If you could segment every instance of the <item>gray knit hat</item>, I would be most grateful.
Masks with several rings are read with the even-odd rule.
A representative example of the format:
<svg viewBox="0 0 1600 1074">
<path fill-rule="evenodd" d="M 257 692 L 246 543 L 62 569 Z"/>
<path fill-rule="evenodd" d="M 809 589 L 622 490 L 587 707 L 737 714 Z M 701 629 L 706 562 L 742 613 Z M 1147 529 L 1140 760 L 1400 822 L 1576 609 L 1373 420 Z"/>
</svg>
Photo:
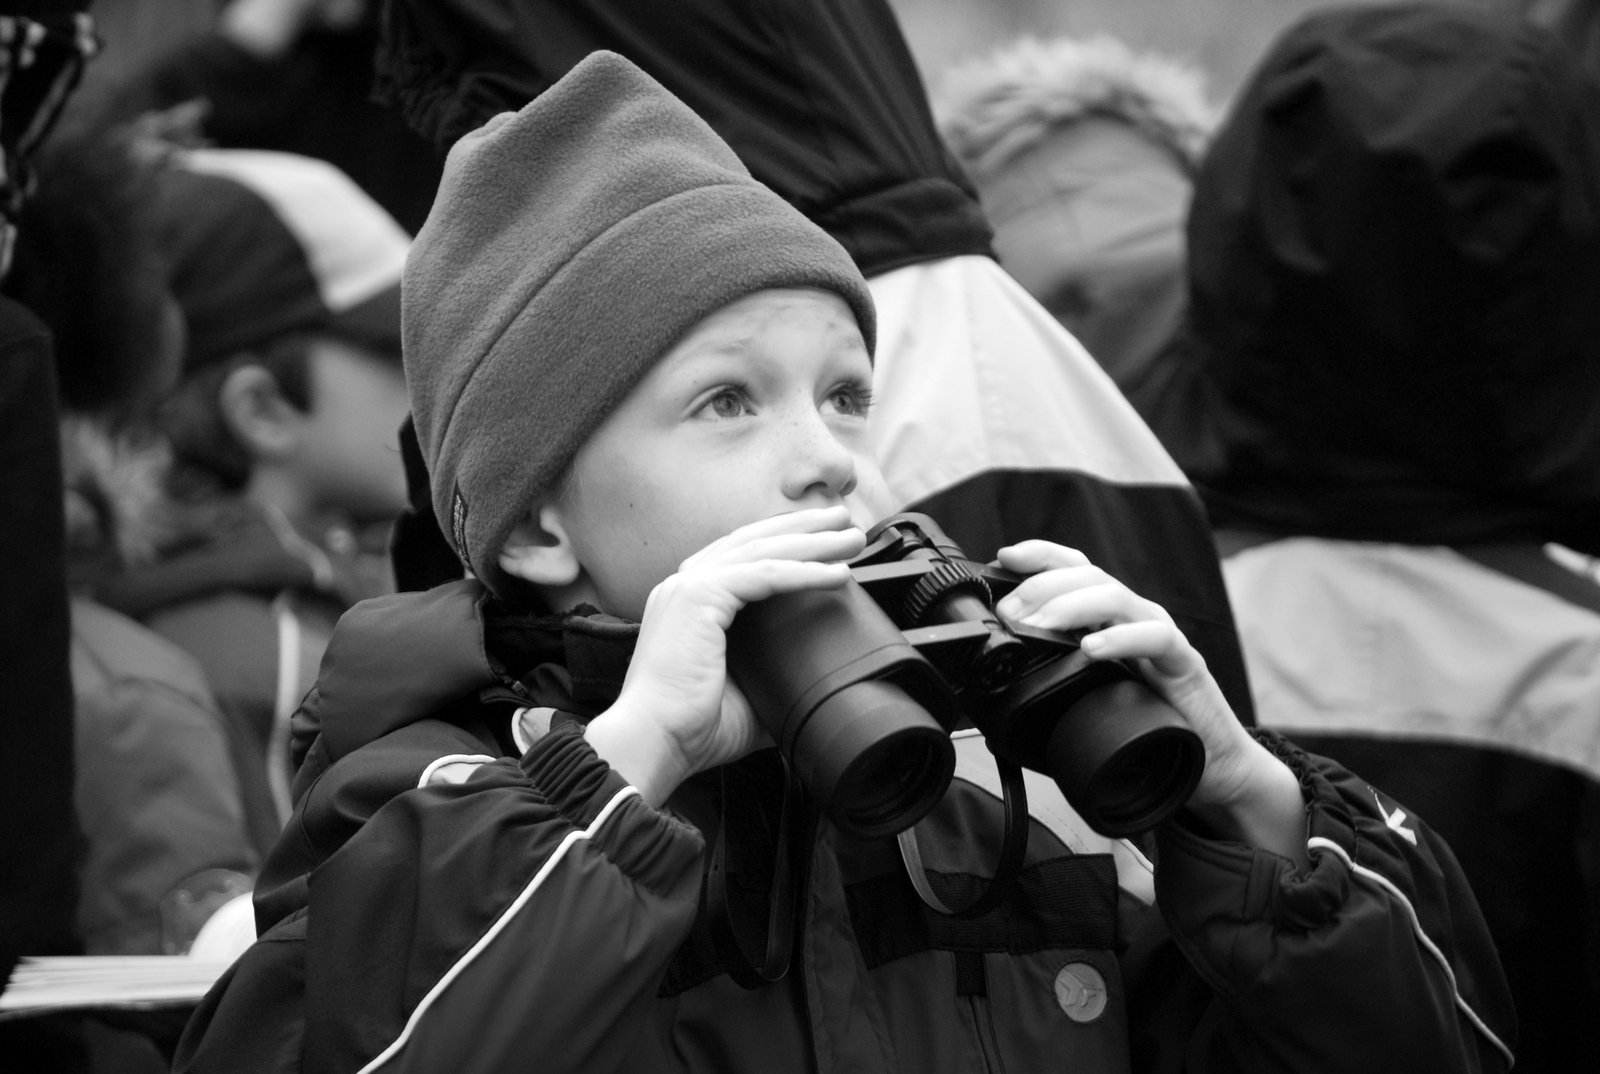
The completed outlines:
<svg viewBox="0 0 1600 1074">
<path fill-rule="evenodd" d="M 557 479 L 584 441 L 668 348 L 703 318 L 740 297 L 768 288 L 809 287 L 834 291 L 851 305 L 870 351 L 874 342 L 874 310 L 865 281 L 841 245 L 751 175 L 717 134 L 656 81 L 618 54 L 597 51 L 517 113 L 502 113 L 452 147 L 433 209 L 410 250 L 403 283 L 403 350 L 416 428 L 431 481 L 434 510 L 459 557 L 492 588 L 503 587 L 498 552 L 537 494 Z"/>
</svg>

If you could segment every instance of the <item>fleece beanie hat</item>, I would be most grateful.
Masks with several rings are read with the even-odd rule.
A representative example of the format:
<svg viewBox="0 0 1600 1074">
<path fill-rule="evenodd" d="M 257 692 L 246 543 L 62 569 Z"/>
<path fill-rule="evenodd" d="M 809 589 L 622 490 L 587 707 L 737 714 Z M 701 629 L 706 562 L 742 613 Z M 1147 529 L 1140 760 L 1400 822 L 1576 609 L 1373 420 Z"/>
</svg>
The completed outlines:
<svg viewBox="0 0 1600 1074">
<path fill-rule="evenodd" d="M 615 53 L 595 52 L 520 111 L 500 114 L 452 147 L 435 204 L 408 257 L 403 288 L 403 351 L 416 429 L 441 526 L 461 560 L 493 590 L 506 586 L 497 558 L 513 527 L 563 471 L 587 438 L 663 354 L 696 323 L 738 298 L 771 288 L 814 288 L 836 292 L 851 306 L 870 351 L 874 342 L 874 309 L 864 279 L 842 246 L 751 175 L 711 127 L 635 65 Z"/>
</svg>

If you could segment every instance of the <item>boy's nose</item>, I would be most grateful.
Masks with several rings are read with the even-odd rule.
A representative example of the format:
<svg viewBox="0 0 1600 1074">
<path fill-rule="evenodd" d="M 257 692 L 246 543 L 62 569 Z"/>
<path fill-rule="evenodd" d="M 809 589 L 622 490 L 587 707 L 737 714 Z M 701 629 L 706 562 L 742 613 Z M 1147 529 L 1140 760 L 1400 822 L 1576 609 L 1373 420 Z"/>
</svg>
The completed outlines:
<svg viewBox="0 0 1600 1074">
<path fill-rule="evenodd" d="M 827 425 L 819 414 L 798 421 L 790 444 L 785 447 L 788 455 L 783 491 L 791 500 L 800 500 L 818 494 L 831 501 L 844 497 L 854 490 L 857 481 L 855 456 Z"/>
</svg>

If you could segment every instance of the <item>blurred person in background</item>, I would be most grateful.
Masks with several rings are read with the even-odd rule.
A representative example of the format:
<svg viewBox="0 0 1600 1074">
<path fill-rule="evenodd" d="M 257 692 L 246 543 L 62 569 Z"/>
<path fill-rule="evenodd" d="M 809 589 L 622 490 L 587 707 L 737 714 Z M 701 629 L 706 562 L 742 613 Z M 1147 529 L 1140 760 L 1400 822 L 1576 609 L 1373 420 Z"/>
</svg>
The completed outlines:
<svg viewBox="0 0 1600 1074">
<path fill-rule="evenodd" d="M 371 100 L 377 5 L 375 0 L 225 0 L 209 30 L 188 35 L 132 64 L 122 76 L 95 87 L 92 103 L 79 118 L 93 125 L 116 125 L 142 117 L 145 123 L 165 123 L 188 139 L 227 148 L 257 148 L 302 154 L 334 163 L 413 234 L 427 216 L 438 182 L 443 160 L 394 113 Z"/>
<path fill-rule="evenodd" d="M 288 814 L 288 718 L 312 682 L 333 623 L 352 602 L 393 589 L 386 555 L 388 528 L 405 502 L 405 481 L 395 436 L 408 407 L 399 354 L 399 280 L 410 239 L 392 218 L 331 164 L 297 155 L 245 150 L 176 149 L 156 169 L 158 237 L 185 328 L 180 376 L 158 406 L 155 422 L 171 447 L 172 463 L 161 508 L 174 521 L 158 556 L 99 580 L 93 591 L 102 602 L 140 620 L 196 658 L 232 727 L 254 845 L 265 853 Z"/>
<path fill-rule="evenodd" d="M 250 890 L 258 862 L 246 832 L 238 775 L 230 762 L 228 731 L 197 662 L 176 646 L 89 596 L 96 582 L 153 557 L 173 521 L 162 507 L 168 454 L 144 425 L 150 406 L 172 387 L 181 364 L 182 330 L 156 244 L 151 179 L 127 140 L 60 134 L 35 160 L 40 189 L 24 209 L 7 290 L 41 317 L 53 336 L 61 406 L 68 579 L 71 587 L 71 671 L 74 700 L 74 797 L 85 844 L 77 918 L 86 955 L 183 954 L 215 909 Z M 123 1073 L 167 1070 L 182 1011 L 173 1014 L 120 1012 L 113 1023 L 96 1024 L 90 1039 L 96 1068 Z"/>
<path fill-rule="evenodd" d="M 1217 524 L 1261 723 L 1350 766 L 1427 817 L 1457 852 L 1497 942 L 1521 1021 L 1518 1071 L 1576 1071 L 1600 1064 L 1600 586 L 1550 557 L 1552 542 L 1590 556 L 1600 551 L 1600 150 L 1600 87 L 1556 37 L 1508 12 L 1482 13 L 1451 3 L 1324 9 L 1295 24 L 1272 47 L 1219 130 L 1198 176 L 1188 230 L 1194 352 L 1216 455 L 1194 474 Z"/>
<path fill-rule="evenodd" d="M 61 469 L 54 362 L 48 328 L 20 302 L 0 293 L 0 503 L 5 504 L 6 524 L 0 527 L 0 663 L 0 731 L 5 741 L 0 773 L 0 975 L 8 979 L 20 956 L 76 953 L 82 949 L 76 926 L 80 833 L 73 805 L 73 730 Z M 97 45 L 85 0 L 5 0 L 0 3 L 0 281 L 9 271 L 21 213 L 35 183 L 29 159 L 46 137 Z M 11 1069 L 65 1071 L 89 1069 L 81 1021 L 66 1015 L 0 1023 L 0 1046 Z"/>
<path fill-rule="evenodd" d="M 1115 37 L 1021 39 L 947 70 L 935 86 L 934 107 L 943 135 L 970 174 L 995 232 L 994 246 L 1001 265 L 1081 342 L 1181 465 L 1188 453 L 1185 437 L 1189 368 L 1178 346 L 1187 305 L 1183 231 L 1196 170 L 1217 117 L 1200 70 L 1156 53 L 1136 53 Z"/>
<path fill-rule="evenodd" d="M 992 259 L 991 228 L 970 181 L 937 132 L 923 83 L 891 7 L 882 0 L 790 0 L 760 5 L 704 0 L 666 5 L 643 0 L 387 0 L 378 65 L 380 93 L 441 150 L 501 111 L 519 109 L 596 49 L 616 50 L 656 78 L 723 137 L 754 175 L 840 242 L 868 279 L 879 316 L 872 435 L 886 484 L 861 495 L 881 516 L 905 508 L 928 512 L 974 559 L 985 560 L 1009 540 L 1038 536 L 1071 545 L 1167 609 L 1202 652 L 1236 711 L 1249 723 L 1250 699 L 1227 599 L 1203 510 L 1182 473 L 1091 356 Z M 452 564 L 438 537 L 404 542 L 396 563 Z M 425 535 L 433 527 L 423 495 L 402 532 Z"/>
</svg>

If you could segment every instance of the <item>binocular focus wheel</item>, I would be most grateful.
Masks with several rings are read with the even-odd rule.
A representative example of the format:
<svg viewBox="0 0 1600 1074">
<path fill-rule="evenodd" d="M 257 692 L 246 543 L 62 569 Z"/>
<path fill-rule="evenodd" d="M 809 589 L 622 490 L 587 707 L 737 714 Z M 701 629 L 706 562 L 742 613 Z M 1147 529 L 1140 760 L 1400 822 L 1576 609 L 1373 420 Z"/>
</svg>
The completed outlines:
<svg viewBox="0 0 1600 1074">
<path fill-rule="evenodd" d="M 992 603 L 992 593 L 987 581 L 962 564 L 949 561 L 921 576 L 906 595 L 902 607 L 904 622 L 913 627 L 926 625 L 923 620 L 927 612 L 952 592 L 965 591 L 981 599 L 987 604 Z"/>
</svg>

